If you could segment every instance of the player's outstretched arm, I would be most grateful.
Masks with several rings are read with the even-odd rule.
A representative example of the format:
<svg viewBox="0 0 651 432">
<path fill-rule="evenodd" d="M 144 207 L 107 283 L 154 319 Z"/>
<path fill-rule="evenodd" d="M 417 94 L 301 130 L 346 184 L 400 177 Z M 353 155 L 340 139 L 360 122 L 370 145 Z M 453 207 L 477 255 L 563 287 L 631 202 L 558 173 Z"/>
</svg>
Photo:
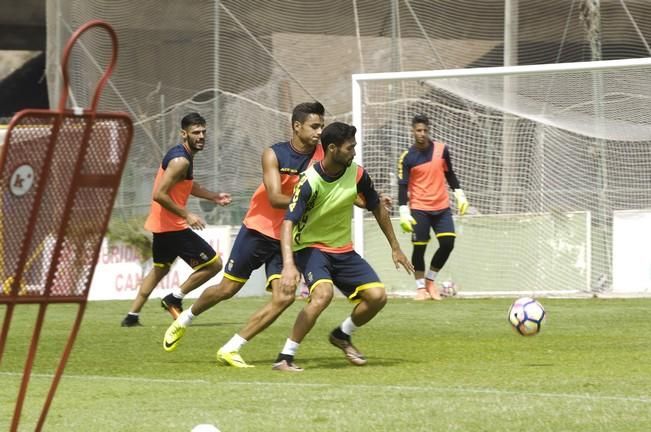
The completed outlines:
<svg viewBox="0 0 651 432">
<path fill-rule="evenodd" d="M 192 186 L 191 195 L 203 199 L 209 200 L 218 205 L 225 206 L 231 203 L 232 199 L 230 193 L 220 192 L 213 192 L 202 186 L 195 181 Z"/>
<path fill-rule="evenodd" d="M 388 241 L 392 250 L 392 258 L 397 270 L 400 264 L 410 274 L 412 274 L 414 270 L 413 266 L 409 259 L 403 253 L 396 238 L 389 216 L 388 212 L 383 205 L 379 205 L 372 211 L 377 222 Z"/>
<path fill-rule="evenodd" d="M 390 195 L 383 193 L 379 193 L 380 204 L 383 205 L 389 212 L 393 206 L 393 201 Z M 357 196 L 356 200 L 354 204 L 359 208 L 366 209 L 367 204 L 363 194 L 359 193 Z"/>
</svg>

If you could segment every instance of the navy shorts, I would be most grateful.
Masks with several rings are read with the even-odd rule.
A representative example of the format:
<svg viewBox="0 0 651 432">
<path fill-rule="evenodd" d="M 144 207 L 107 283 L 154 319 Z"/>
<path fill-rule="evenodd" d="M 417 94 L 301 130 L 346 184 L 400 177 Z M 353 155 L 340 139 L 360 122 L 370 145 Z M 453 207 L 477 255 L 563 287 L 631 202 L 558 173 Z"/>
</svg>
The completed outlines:
<svg viewBox="0 0 651 432">
<path fill-rule="evenodd" d="M 430 229 L 433 229 L 436 237 L 449 236 L 456 237 L 453 218 L 450 208 L 438 211 L 411 210 L 411 214 L 417 223 L 413 225 L 412 240 L 412 244 L 427 244 L 430 239 Z"/>
<path fill-rule="evenodd" d="M 307 285 L 311 292 L 314 287 L 322 282 L 331 282 L 351 301 L 359 300 L 359 293 L 366 289 L 377 287 L 384 287 L 375 271 L 361 256 L 354 251 L 343 253 L 328 253 L 312 247 L 307 247 L 294 253 L 297 266 L 302 272 Z"/>
<path fill-rule="evenodd" d="M 231 253 L 224 270 L 224 277 L 237 282 L 245 283 L 249 278 L 252 272 L 264 264 L 267 277 L 267 287 L 268 289 L 272 280 L 280 278 L 280 274 L 282 269 L 282 257 L 280 253 L 280 241 L 266 236 L 257 231 L 248 228 L 243 224 L 240 230 L 231 249 Z"/>
<path fill-rule="evenodd" d="M 191 229 L 185 229 L 185 230 L 153 234 L 152 250 L 153 260 L 155 266 L 163 267 L 170 266 L 174 261 L 178 257 L 182 258 L 192 269 L 197 270 L 217 260 L 217 255 L 214 249 L 201 237 Z"/>
</svg>

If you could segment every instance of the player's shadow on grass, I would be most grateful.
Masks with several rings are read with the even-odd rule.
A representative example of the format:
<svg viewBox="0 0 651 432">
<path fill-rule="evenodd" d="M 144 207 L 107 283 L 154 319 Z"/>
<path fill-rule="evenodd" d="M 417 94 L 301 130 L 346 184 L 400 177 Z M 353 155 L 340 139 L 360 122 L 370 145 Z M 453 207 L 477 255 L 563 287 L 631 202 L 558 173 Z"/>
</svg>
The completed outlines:
<svg viewBox="0 0 651 432">
<path fill-rule="evenodd" d="M 244 324 L 243 320 L 242 322 L 214 322 L 194 323 L 193 322 L 192 327 L 211 327 L 232 326 L 240 326 Z"/>
<path fill-rule="evenodd" d="M 328 370 L 350 368 L 355 368 L 359 367 L 348 363 L 344 358 L 324 357 L 322 358 L 296 359 L 296 363 L 301 367 L 303 367 L 307 370 Z M 274 357 L 270 357 L 267 359 L 244 357 L 249 364 L 254 366 L 255 368 L 250 371 L 270 369 L 270 371 L 275 361 Z M 202 363 L 212 365 L 219 369 L 239 370 L 236 368 L 220 364 L 218 364 L 213 355 L 213 357 L 206 360 L 200 359 L 199 361 L 193 360 L 194 363 Z"/>
<path fill-rule="evenodd" d="M 307 369 L 320 369 L 325 370 L 351 368 L 353 369 L 380 366 L 392 366 L 406 363 L 404 359 L 382 358 L 375 358 L 369 359 L 367 364 L 363 366 L 354 365 L 349 362 L 342 356 L 330 356 L 328 357 L 313 357 L 303 360 L 297 359 L 297 363 L 301 366 Z"/>
</svg>

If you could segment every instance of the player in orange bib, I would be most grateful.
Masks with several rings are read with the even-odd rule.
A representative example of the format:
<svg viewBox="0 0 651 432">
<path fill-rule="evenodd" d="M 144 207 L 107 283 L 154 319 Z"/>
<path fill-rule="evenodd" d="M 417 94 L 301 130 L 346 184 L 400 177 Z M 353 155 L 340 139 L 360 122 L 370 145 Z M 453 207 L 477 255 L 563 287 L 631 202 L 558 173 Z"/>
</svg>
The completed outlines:
<svg viewBox="0 0 651 432">
<path fill-rule="evenodd" d="M 412 233 L 412 263 L 414 267 L 417 291 L 415 300 L 441 300 L 441 294 L 435 282 L 436 276 L 449 257 L 453 249 L 456 236 L 448 192 L 448 184 L 454 191 L 458 212 L 461 216 L 467 211 L 468 202 L 452 167 L 449 149 L 444 143 L 433 141 L 429 138 L 429 119 L 423 115 L 416 115 L 412 121 L 412 132 L 414 139 L 414 144 L 400 156 L 398 167 L 400 224 L 403 231 Z M 435 233 L 439 246 L 431 261 L 429 269 L 425 274 L 425 251 L 430 238 L 430 228 Z"/>
<path fill-rule="evenodd" d="M 232 297 L 241 289 L 255 269 L 264 264 L 267 277 L 266 289 L 271 291 L 271 301 L 253 314 L 243 328 L 218 350 L 217 359 L 219 363 L 241 368 L 252 367 L 242 359 L 239 353 L 241 347 L 275 321 L 277 317 L 293 303 L 295 296 L 295 289 L 281 289 L 279 282 L 282 263 L 280 252 L 280 227 L 300 174 L 323 157 L 323 150 L 319 144 L 324 122 L 325 109 L 320 102 L 300 103 L 294 108 L 291 119 L 292 135 L 290 140 L 277 143 L 264 150 L 262 157 L 263 181 L 252 196 L 249 209 L 233 246 L 220 283 L 205 289 L 195 303 L 182 314 L 166 331 L 162 347 L 167 351 L 173 351 L 195 317 L 222 301 Z"/>
<path fill-rule="evenodd" d="M 144 228 L 153 233 L 152 249 L 153 267 L 143 280 L 129 312 L 120 324 L 124 327 L 140 326 L 139 313 L 156 285 L 167 275 L 173 262 L 180 256 L 194 271 L 180 287 L 173 289 L 171 294 L 162 299 L 162 306 L 170 312 L 175 319 L 182 310 L 182 298 L 188 293 L 206 282 L 220 271 L 222 267 L 220 258 L 209 244 L 192 230 L 202 230 L 206 226 L 201 217 L 187 210 L 186 205 L 190 195 L 208 200 L 223 206 L 231 202 L 231 194 L 211 192 L 193 180 L 193 161 L 195 154 L 204 149 L 206 132 L 206 121 L 199 113 L 190 113 L 181 120 L 182 143 L 173 147 L 166 153 L 158 170 L 154 183 L 151 209 Z"/>
</svg>

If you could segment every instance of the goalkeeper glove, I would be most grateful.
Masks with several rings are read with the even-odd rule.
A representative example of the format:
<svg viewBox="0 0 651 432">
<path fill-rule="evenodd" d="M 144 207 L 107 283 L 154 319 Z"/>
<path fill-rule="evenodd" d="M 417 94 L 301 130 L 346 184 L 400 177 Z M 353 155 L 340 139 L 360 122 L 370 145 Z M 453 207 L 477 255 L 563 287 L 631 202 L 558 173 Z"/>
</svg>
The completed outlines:
<svg viewBox="0 0 651 432">
<path fill-rule="evenodd" d="M 455 190 L 454 191 L 454 195 L 456 199 L 456 202 L 459 215 L 464 215 L 466 212 L 469 206 L 469 204 L 462 189 L 457 189 Z"/>
<path fill-rule="evenodd" d="M 400 225 L 404 233 L 413 232 L 413 229 L 412 225 L 416 224 L 416 221 L 411 215 L 409 207 L 405 205 L 399 206 L 400 221 Z"/>
</svg>

